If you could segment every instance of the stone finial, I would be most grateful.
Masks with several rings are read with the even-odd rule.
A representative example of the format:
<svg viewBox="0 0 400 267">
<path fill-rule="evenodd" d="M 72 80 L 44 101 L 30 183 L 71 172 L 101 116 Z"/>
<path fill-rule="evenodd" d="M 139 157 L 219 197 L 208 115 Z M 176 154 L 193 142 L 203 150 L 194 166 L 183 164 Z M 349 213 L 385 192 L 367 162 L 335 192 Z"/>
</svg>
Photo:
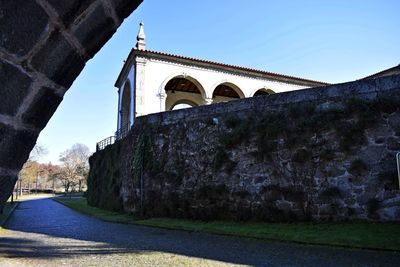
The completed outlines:
<svg viewBox="0 0 400 267">
<path fill-rule="evenodd" d="M 138 50 L 145 50 L 146 48 L 145 38 L 144 27 L 144 23 L 142 22 L 141 21 L 139 31 L 137 36 L 137 40 L 136 47 Z"/>
</svg>

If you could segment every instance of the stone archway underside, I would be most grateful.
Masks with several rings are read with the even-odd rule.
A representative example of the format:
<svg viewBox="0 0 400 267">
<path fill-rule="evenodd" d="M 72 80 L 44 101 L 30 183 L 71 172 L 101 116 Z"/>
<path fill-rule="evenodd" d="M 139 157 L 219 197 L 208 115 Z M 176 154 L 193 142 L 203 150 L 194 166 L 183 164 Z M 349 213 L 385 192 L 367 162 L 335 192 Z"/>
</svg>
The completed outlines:
<svg viewBox="0 0 400 267">
<path fill-rule="evenodd" d="M 0 19 L 0 190 L 0 209 L 11 193 L 17 178 L 17 174 L 28 157 L 40 133 L 62 100 L 64 94 L 85 66 L 85 62 L 92 58 L 111 37 L 124 19 L 138 7 L 142 0 L 70 0 L 66 1 L 54 0 L 14 0 L 0 2 L 0 8 L 2 15 Z"/>
</svg>

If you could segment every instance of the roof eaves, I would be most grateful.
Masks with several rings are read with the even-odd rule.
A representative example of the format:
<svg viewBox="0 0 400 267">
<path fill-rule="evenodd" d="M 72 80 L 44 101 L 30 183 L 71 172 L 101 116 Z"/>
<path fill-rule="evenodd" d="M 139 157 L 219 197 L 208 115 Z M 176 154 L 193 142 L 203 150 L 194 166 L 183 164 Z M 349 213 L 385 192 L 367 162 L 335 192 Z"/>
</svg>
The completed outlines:
<svg viewBox="0 0 400 267">
<path fill-rule="evenodd" d="M 137 54 L 149 55 L 150 56 L 152 55 L 158 57 L 164 57 L 187 61 L 193 61 L 198 63 L 211 65 L 243 72 L 247 72 L 260 74 L 266 76 L 270 76 L 270 78 L 274 78 L 278 80 L 285 80 L 296 81 L 302 83 L 311 84 L 316 86 L 320 86 L 329 85 L 329 83 L 318 81 L 301 78 L 292 76 L 275 73 L 266 71 L 260 70 L 244 67 L 232 65 L 211 61 L 182 56 L 160 52 L 148 50 L 139 50 L 133 49 L 138 52 Z"/>
<path fill-rule="evenodd" d="M 118 76 L 116 81 L 115 82 L 114 86 L 118 88 L 122 85 L 122 81 L 121 81 L 124 76 L 126 76 L 126 75 L 129 70 L 129 68 L 131 64 L 132 60 L 133 60 L 137 50 L 133 48 L 130 52 L 127 58 L 124 62 L 124 64 Z"/>
</svg>

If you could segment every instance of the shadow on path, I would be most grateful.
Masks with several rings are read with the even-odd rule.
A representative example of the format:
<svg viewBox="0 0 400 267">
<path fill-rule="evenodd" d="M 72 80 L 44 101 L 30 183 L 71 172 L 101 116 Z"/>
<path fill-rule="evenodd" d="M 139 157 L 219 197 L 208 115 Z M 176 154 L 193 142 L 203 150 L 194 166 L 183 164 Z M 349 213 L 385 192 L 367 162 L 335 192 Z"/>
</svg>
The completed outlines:
<svg viewBox="0 0 400 267">
<path fill-rule="evenodd" d="M 16 210 L 6 225 L 7 231 L 5 237 L 0 239 L 0 256 L 11 258 L 19 257 L 26 258 L 41 258 L 46 259 L 75 257 L 79 255 L 148 254 L 161 252 L 229 263 L 261 266 L 398 266 L 400 253 L 380 252 L 300 245 L 296 244 L 263 241 L 257 240 L 169 230 L 165 230 L 140 226 L 106 222 L 80 214 L 50 199 L 39 199 L 22 202 Z"/>
</svg>

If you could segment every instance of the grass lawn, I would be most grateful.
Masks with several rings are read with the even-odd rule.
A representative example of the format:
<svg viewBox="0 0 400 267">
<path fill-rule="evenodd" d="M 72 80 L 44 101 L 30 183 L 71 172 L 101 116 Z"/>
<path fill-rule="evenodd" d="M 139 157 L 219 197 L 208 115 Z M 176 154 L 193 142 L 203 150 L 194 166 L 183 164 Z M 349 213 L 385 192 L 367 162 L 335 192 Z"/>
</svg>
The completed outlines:
<svg viewBox="0 0 400 267">
<path fill-rule="evenodd" d="M 153 218 L 142 220 L 135 219 L 132 215 L 122 213 L 112 212 L 89 206 L 84 198 L 77 199 L 57 198 L 55 200 L 78 211 L 101 219 L 107 221 L 125 223 L 131 223 L 141 225 L 171 229 L 183 230 L 219 234 L 274 240 L 288 241 L 313 244 L 332 245 L 337 246 L 400 251 L 400 223 L 323 223 L 318 224 L 306 223 L 287 224 L 283 223 L 260 223 L 220 221 L 205 222 L 181 219 L 163 218 Z"/>
</svg>

